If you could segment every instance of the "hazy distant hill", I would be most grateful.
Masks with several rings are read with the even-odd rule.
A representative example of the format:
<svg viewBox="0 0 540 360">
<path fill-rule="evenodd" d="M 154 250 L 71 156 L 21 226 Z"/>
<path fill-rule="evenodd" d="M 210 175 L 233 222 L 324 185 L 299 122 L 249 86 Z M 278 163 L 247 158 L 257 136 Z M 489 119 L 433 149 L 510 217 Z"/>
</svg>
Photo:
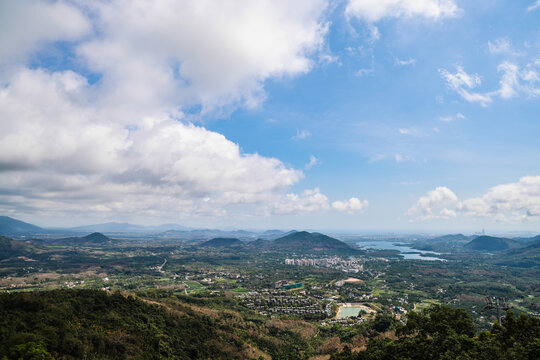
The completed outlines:
<svg viewBox="0 0 540 360">
<path fill-rule="evenodd" d="M 507 252 L 508 255 L 528 256 L 532 256 L 539 257 L 540 259 L 540 237 L 537 236 L 538 240 L 525 244 L 524 246 L 516 249 L 512 249 Z"/>
<path fill-rule="evenodd" d="M 116 241 L 98 232 L 93 233 L 82 237 L 73 237 L 57 239 L 47 240 L 34 240 L 46 245 L 56 245 L 69 246 L 86 245 L 84 246 L 93 245 L 105 245 L 112 244 Z"/>
<path fill-rule="evenodd" d="M 0 234 L 7 235 L 16 235 L 21 234 L 34 233 L 42 231 L 43 229 L 37 226 L 18 220 L 12 218 L 7 216 L 0 216 Z"/>
<path fill-rule="evenodd" d="M 167 230 L 182 231 L 188 230 L 188 228 L 177 224 L 165 224 L 157 226 L 149 226 L 137 225 L 128 223 L 111 222 L 107 223 L 99 224 L 80 226 L 67 229 L 73 232 L 91 232 L 114 233 L 149 233 L 153 232 L 157 233 L 167 231 Z"/>
<path fill-rule="evenodd" d="M 295 232 L 277 239 L 271 242 L 271 247 L 277 249 L 304 251 L 308 251 L 313 250 L 317 251 L 324 250 L 335 250 L 358 251 L 345 243 L 339 240 L 320 233 L 311 233 L 304 231 Z"/>
<path fill-rule="evenodd" d="M 470 241 L 476 237 L 475 235 L 471 236 L 467 236 L 462 234 L 449 234 L 441 236 L 431 239 L 430 238 L 430 242 L 461 242 Z"/>
<path fill-rule="evenodd" d="M 249 241 L 256 239 L 258 234 L 251 232 L 243 230 L 233 230 L 229 231 L 214 229 L 194 229 L 189 231 L 171 230 L 167 231 L 157 234 L 157 237 L 167 239 L 192 240 L 198 240 L 218 238 L 235 238 L 244 240 Z"/>
<path fill-rule="evenodd" d="M 205 247 L 238 247 L 243 245 L 243 244 L 239 239 L 235 238 L 216 238 L 209 240 L 200 244 L 200 246 Z"/>
<path fill-rule="evenodd" d="M 466 248 L 479 251 L 494 251 L 492 252 L 502 251 L 521 246 L 517 241 L 511 239 L 505 238 L 496 237 L 488 236 L 479 236 L 471 241 L 465 245 Z"/>
<path fill-rule="evenodd" d="M 512 240 L 518 241 L 526 243 L 532 243 L 536 241 L 540 241 L 540 235 L 538 235 L 534 237 L 520 237 L 512 238 Z"/>
</svg>

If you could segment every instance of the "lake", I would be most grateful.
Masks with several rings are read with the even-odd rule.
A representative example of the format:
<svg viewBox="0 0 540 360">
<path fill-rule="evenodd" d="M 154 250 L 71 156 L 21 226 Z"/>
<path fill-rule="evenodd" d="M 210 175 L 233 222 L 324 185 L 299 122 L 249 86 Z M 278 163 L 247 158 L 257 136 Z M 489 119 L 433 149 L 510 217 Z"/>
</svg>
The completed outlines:
<svg viewBox="0 0 540 360">
<path fill-rule="evenodd" d="M 441 254 L 439 253 L 415 249 L 411 248 L 409 245 L 401 243 L 397 243 L 394 241 L 363 241 L 356 243 L 359 248 L 367 250 L 367 249 L 382 250 L 393 250 L 398 251 L 400 255 L 407 259 L 418 260 L 437 261 L 447 261 L 436 256 Z M 424 256 L 420 255 L 424 253 Z"/>
</svg>

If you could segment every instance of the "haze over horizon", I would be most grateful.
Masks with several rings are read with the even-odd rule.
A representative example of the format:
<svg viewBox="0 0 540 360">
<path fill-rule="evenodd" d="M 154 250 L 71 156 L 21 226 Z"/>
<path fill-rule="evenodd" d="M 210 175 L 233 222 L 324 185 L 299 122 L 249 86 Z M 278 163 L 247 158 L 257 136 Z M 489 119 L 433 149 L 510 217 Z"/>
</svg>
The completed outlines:
<svg viewBox="0 0 540 360">
<path fill-rule="evenodd" d="M 446 0 L 240 1 L 236 2 L 166 1 L 0 1 L 0 214 L 42 226 L 66 227 L 111 222 L 127 222 L 144 225 L 175 223 L 189 227 L 267 229 L 330 229 L 347 231 L 462 232 L 499 232 L 540 231 L 540 1 L 480 0 L 473 2 Z"/>
</svg>

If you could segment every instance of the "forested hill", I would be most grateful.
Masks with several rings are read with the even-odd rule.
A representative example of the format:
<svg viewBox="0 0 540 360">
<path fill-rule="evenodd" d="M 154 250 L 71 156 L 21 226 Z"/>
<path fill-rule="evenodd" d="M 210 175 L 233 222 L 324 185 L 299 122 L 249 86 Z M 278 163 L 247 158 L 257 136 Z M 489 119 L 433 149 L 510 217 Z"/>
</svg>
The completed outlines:
<svg viewBox="0 0 540 360">
<path fill-rule="evenodd" d="M 23 255 L 26 246 L 23 242 L 17 241 L 7 237 L 0 235 L 0 259 L 8 258 L 14 256 Z"/>
<path fill-rule="evenodd" d="M 77 359 L 89 358 L 110 359 L 136 358 L 141 359 L 230 359 L 259 358 L 249 346 L 239 341 L 234 335 L 234 330 L 210 317 L 194 312 L 189 308 L 178 304 L 171 310 L 135 298 L 117 293 L 109 294 L 103 291 L 91 290 L 58 290 L 38 293 L 13 293 L 0 295 L 0 359 L 50 359 L 54 358 Z"/>
<path fill-rule="evenodd" d="M 489 236 L 480 236 L 465 245 L 469 249 L 481 251 L 502 251 L 522 246 L 522 244 L 514 240 L 506 238 L 495 237 Z"/>
<path fill-rule="evenodd" d="M 479 332 L 466 310 L 435 305 L 420 312 L 409 312 L 406 325 L 387 314 L 379 314 L 373 319 L 349 328 L 341 336 L 344 346 L 325 346 L 341 342 L 330 329 L 318 329 L 315 324 L 297 320 L 269 319 L 235 307 L 233 299 L 224 297 L 210 298 L 186 297 L 165 292 L 141 293 L 142 298 L 132 295 L 94 290 L 57 290 L 41 292 L 0 294 L 0 359 L 252 359 L 311 359 L 315 356 L 325 354 L 335 360 L 385 360 L 477 359 L 496 360 L 517 359 L 530 360 L 540 358 L 540 319 L 522 314 L 516 319 L 510 310 L 501 325 L 495 324 L 491 330 Z M 347 346 L 358 341 L 364 345 L 351 352 Z"/>
<path fill-rule="evenodd" d="M 233 238 L 214 238 L 212 239 L 207 241 L 200 244 L 200 246 L 205 247 L 235 247 L 242 246 L 243 244 L 239 239 Z"/>
<path fill-rule="evenodd" d="M 540 360 L 540 319 L 522 314 L 516 318 L 510 310 L 500 326 L 497 322 L 490 331 L 477 332 L 468 313 L 462 309 L 453 309 L 447 306 L 435 305 L 420 312 L 412 312 L 408 315 L 406 325 L 397 324 L 394 338 L 371 338 L 365 350 L 353 353 L 346 347 L 341 353 L 332 355 L 330 360 L 433 360 L 437 359 L 498 360 Z"/>
<path fill-rule="evenodd" d="M 320 233 L 311 233 L 304 231 L 298 231 L 274 240 L 271 244 L 273 248 L 293 250 L 338 250 L 355 251 L 349 245 L 339 240 Z"/>
</svg>

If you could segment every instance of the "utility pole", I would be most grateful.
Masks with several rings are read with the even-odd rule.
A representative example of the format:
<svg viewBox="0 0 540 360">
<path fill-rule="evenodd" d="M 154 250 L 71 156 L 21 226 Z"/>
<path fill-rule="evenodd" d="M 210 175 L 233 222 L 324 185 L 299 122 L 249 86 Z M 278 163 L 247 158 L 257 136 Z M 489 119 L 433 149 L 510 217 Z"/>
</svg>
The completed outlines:
<svg viewBox="0 0 540 360">
<path fill-rule="evenodd" d="M 505 311 L 509 309 L 508 302 L 508 297 L 491 297 L 487 296 L 486 299 L 486 306 L 483 308 L 489 310 L 496 309 L 497 311 L 497 318 L 500 325 L 502 323 L 501 310 Z"/>
</svg>

